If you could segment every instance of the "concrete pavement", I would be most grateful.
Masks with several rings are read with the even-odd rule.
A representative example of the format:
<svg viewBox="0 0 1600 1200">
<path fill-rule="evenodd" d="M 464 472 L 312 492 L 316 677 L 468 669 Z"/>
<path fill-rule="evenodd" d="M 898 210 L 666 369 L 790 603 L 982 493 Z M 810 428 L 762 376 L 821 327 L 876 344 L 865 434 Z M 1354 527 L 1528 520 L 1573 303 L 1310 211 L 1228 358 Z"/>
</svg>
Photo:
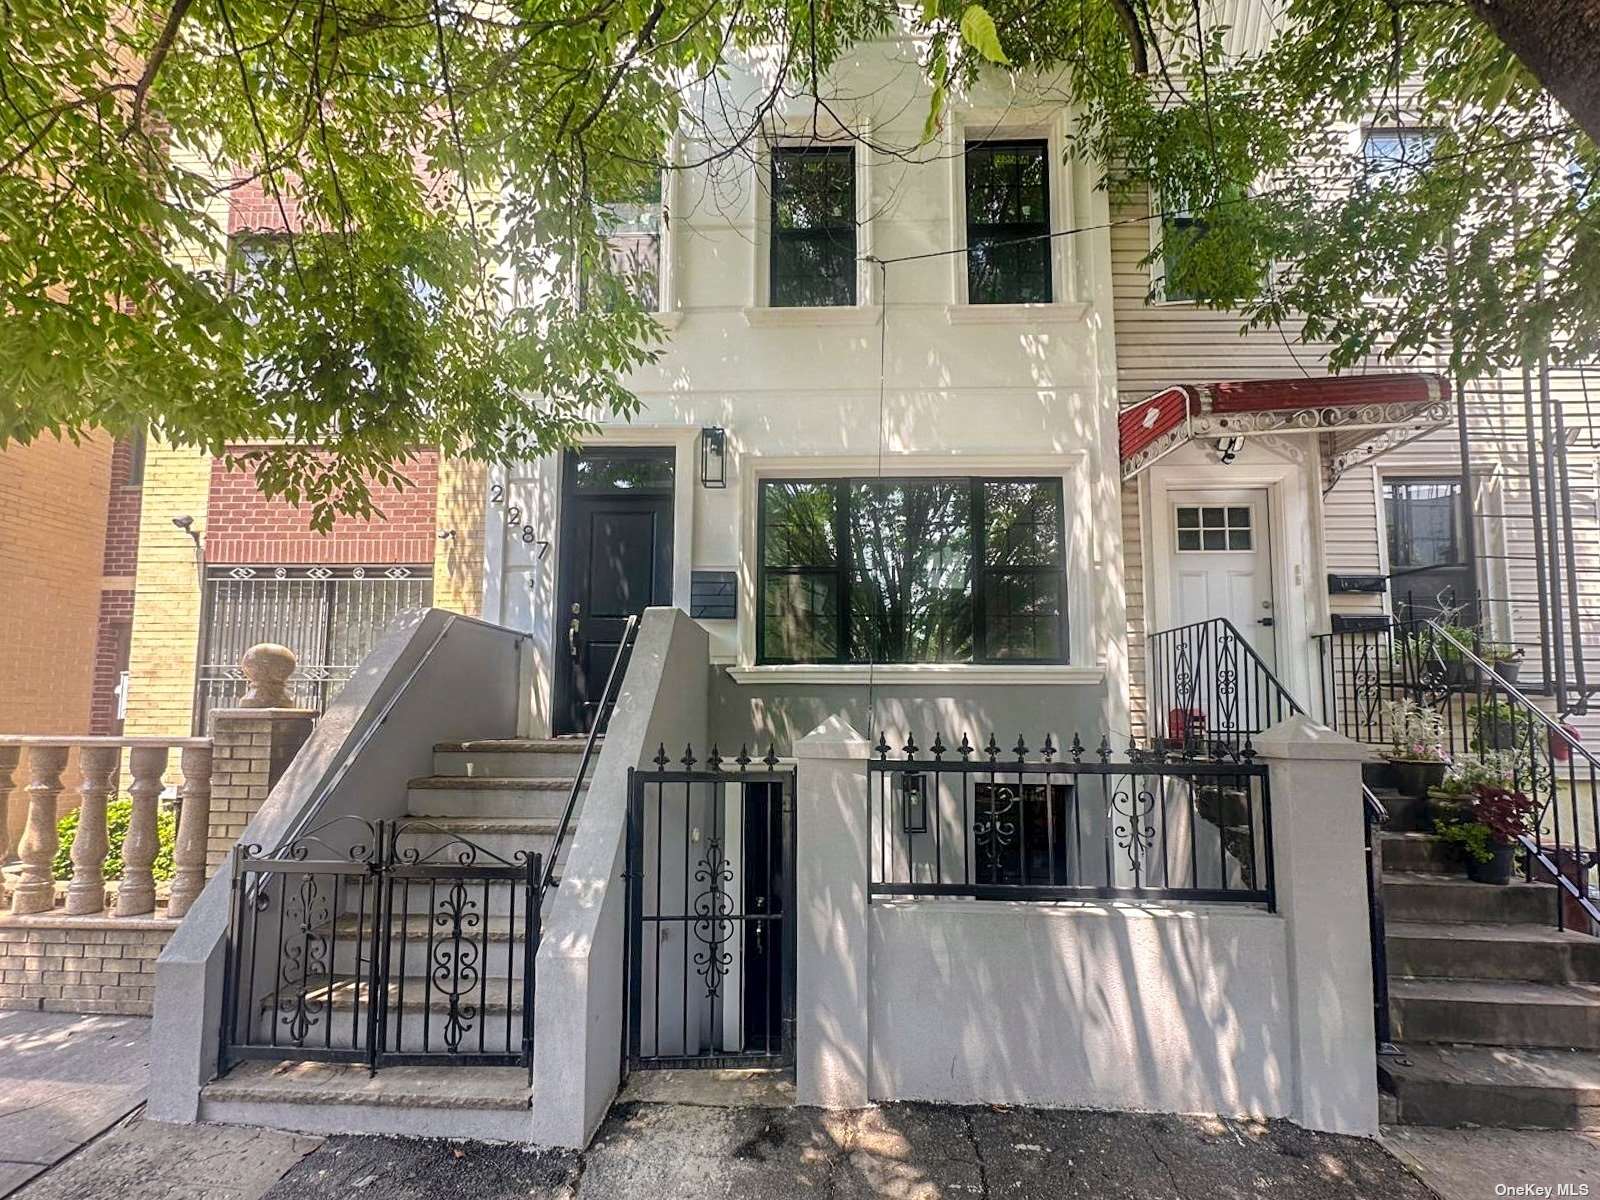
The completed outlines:
<svg viewBox="0 0 1600 1200">
<path fill-rule="evenodd" d="M 0 1197 L 8 1194 L 45 1169 L 70 1155 L 142 1104 L 148 1071 L 146 1018 L 95 1016 L 0 1010 Z"/>
</svg>

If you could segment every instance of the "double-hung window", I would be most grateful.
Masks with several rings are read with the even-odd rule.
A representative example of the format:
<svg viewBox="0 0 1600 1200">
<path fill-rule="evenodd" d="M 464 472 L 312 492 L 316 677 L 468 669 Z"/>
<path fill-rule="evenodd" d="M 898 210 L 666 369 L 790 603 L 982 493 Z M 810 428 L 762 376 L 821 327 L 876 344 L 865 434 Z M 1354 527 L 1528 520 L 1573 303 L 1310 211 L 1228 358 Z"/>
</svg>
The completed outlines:
<svg viewBox="0 0 1600 1200">
<path fill-rule="evenodd" d="M 610 267 L 625 288 L 646 311 L 655 312 L 661 309 L 662 208 L 660 179 L 656 178 L 637 192 L 604 200 L 600 203 L 599 221 L 606 238 Z"/>
<path fill-rule="evenodd" d="M 1048 143 L 1043 140 L 969 142 L 965 154 L 966 237 L 968 272 L 968 302 L 973 304 L 1046 303 L 1052 300 Z"/>
<path fill-rule="evenodd" d="M 1065 663 L 1068 647 L 1062 489 L 1060 479 L 921 478 L 769 480 L 761 482 L 757 659 L 764 663 Z"/>
<path fill-rule="evenodd" d="M 769 302 L 772 307 L 849 307 L 857 303 L 857 244 L 854 151 L 848 147 L 777 146 L 772 149 L 769 275 Z"/>
</svg>

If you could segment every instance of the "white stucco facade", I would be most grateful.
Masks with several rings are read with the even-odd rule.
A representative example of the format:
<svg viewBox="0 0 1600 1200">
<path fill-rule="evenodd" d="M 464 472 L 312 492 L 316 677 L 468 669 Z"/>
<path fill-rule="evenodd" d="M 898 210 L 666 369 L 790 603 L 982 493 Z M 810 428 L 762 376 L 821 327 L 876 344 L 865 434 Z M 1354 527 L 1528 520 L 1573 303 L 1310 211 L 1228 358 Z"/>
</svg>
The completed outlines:
<svg viewBox="0 0 1600 1200">
<path fill-rule="evenodd" d="M 877 665 L 870 674 L 877 720 L 902 728 L 970 727 L 975 736 L 1027 727 L 1034 737 L 1046 712 L 1053 731 L 1125 730 L 1126 622 L 1123 605 L 1115 422 L 1116 398 L 1106 207 L 1091 171 L 1067 164 L 1062 143 L 1072 117 L 1044 83 L 988 88 L 953 106 L 937 139 L 918 149 L 928 101 L 912 45 L 888 41 L 861 45 L 832 75 L 833 111 L 866 141 L 850 142 L 830 117 L 816 125 L 806 104 L 775 118 L 754 154 L 666 174 L 663 319 L 668 338 L 662 358 L 629 380 L 642 408 L 631 421 L 608 423 L 594 443 L 672 448 L 675 458 L 673 603 L 686 609 L 692 571 L 732 571 L 738 577 L 738 619 L 706 622 L 713 644 L 712 735 L 729 744 L 748 739 L 785 747 L 834 711 L 867 725 L 868 671 L 854 666 L 762 667 L 755 656 L 757 486 L 762 479 L 912 475 L 1059 478 L 1064 494 L 1069 653 L 1065 666 Z M 853 146 L 857 205 L 858 304 L 839 308 L 767 307 L 769 176 L 763 145 L 813 142 Z M 1089 226 L 1090 232 L 1050 239 L 1051 303 L 967 305 L 963 189 L 964 147 L 969 138 L 1042 138 L 1050 147 L 1049 214 L 1053 232 Z M 553 456 L 510 473 L 489 513 L 486 617 L 533 632 L 540 666 L 534 725 L 549 727 L 555 655 L 561 652 L 556 592 L 562 561 L 560 460 Z M 727 486 L 715 490 L 699 484 L 699 430 L 710 425 L 727 430 Z M 536 533 L 529 543 L 505 519 L 512 507 Z M 680 142 L 679 160 L 694 163 L 707 147 Z M 749 76 L 735 79 L 733 91 L 758 87 Z M 906 146 L 904 157 L 872 149 Z"/>
</svg>

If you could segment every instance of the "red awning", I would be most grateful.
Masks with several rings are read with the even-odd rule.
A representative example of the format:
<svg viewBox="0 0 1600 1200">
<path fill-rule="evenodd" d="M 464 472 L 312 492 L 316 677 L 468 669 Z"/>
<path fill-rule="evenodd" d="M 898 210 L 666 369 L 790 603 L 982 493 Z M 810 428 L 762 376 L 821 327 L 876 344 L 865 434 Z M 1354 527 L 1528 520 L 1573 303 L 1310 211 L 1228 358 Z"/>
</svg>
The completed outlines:
<svg viewBox="0 0 1600 1200">
<path fill-rule="evenodd" d="M 1448 423 L 1451 417 L 1449 381 L 1436 373 L 1390 373 L 1366 375 L 1181 384 L 1169 387 L 1128 408 L 1119 415 L 1120 453 L 1123 479 L 1129 479 L 1186 442 L 1270 434 L 1316 433 L 1323 436 L 1323 460 L 1332 480 L 1349 467 Z"/>
</svg>

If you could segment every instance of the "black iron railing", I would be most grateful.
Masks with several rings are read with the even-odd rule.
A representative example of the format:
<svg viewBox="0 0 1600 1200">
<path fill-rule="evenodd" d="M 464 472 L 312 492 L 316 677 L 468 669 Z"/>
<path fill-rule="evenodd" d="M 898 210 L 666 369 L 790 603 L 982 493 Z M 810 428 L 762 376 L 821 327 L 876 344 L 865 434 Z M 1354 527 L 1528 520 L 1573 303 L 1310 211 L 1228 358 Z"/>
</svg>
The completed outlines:
<svg viewBox="0 0 1600 1200">
<path fill-rule="evenodd" d="M 1189 750 L 1204 754 L 1217 747 L 1235 754 L 1245 741 L 1302 709 L 1249 641 L 1227 618 L 1215 618 L 1151 634 L 1146 640 L 1149 732 L 1153 745 L 1160 749 Z"/>
<path fill-rule="evenodd" d="M 572 824 L 594 755 L 598 740 L 602 735 L 612 713 L 638 633 L 639 617 L 631 614 L 626 620 L 618 649 L 610 668 L 594 721 L 587 735 L 584 748 L 548 854 L 547 862 L 540 880 L 539 897 L 541 904 L 548 888 L 560 885 L 557 875 L 558 863 L 572 828 Z"/>
<path fill-rule="evenodd" d="M 1398 726 L 1406 703 L 1434 715 L 1439 749 L 1448 760 L 1465 755 L 1500 755 L 1512 787 L 1533 799 L 1538 817 L 1534 831 L 1520 838 L 1525 878 L 1556 884 L 1559 896 L 1552 915 L 1558 927 L 1600 933 L 1600 908 L 1596 904 L 1596 830 L 1600 823 L 1600 763 L 1566 727 L 1548 715 L 1514 685 L 1515 665 L 1491 660 L 1482 645 L 1430 619 L 1419 619 L 1377 628 L 1317 635 L 1324 722 L 1353 739 L 1400 752 L 1406 731 Z"/>
<path fill-rule="evenodd" d="M 898 758 L 881 734 L 870 769 L 870 894 L 877 896 L 950 896 L 1013 900 L 1128 898 L 1275 905 L 1269 776 L 1245 737 L 1237 754 L 1217 751 L 1211 759 L 1130 749 L 1126 759 L 1115 760 L 1108 740 L 1088 751 L 1076 735 L 1068 749 L 1059 752 L 1047 736 L 1036 753 L 1021 740 L 1004 752 L 993 736 L 979 749 L 964 734 L 959 745 L 947 748 L 937 736 L 925 751 L 908 737 Z"/>
<path fill-rule="evenodd" d="M 226 947 L 220 1070 L 244 1059 L 343 1061 L 377 1067 L 402 1064 L 523 1065 L 531 1071 L 536 957 L 541 931 L 536 889 L 542 863 L 539 854 L 497 855 L 423 819 L 377 822 L 341 816 L 266 852 L 243 843 L 234 850 L 231 918 Z"/>
<path fill-rule="evenodd" d="M 1388 819 L 1388 811 L 1368 785 L 1362 783 L 1364 850 L 1373 989 L 1375 1038 L 1380 1053 L 1394 1053 L 1387 973 L 1386 923 L 1382 882 L 1382 846 L 1379 833 Z"/>
</svg>

